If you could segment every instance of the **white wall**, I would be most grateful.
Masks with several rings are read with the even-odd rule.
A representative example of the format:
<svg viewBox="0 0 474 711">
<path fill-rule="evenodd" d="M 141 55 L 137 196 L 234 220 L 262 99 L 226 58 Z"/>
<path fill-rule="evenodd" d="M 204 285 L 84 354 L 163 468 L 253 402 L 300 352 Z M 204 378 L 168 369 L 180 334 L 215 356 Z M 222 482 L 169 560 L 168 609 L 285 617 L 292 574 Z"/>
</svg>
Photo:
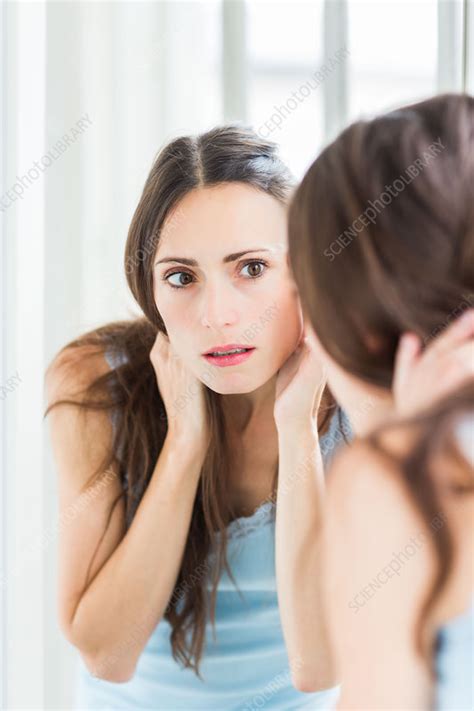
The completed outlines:
<svg viewBox="0 0 474 711">
<path fill-rule="evenodd" d="M 6 253 L 6 278 L 2 285 L 7 306 L 6 321 L 9 337 L 4 339 L 4 376 L 17 372 L 21 379 L 18 386 L 3 400 L 5 432 L 3 526 L 6 539 L 3 584 L 5 599 L 3 627 L 4 665 L 4 704 L 6 708 L 36 708 L 43 698 L 43 671 L 42 548 L 38 545 L 43 529 L 43 485 L 42 470 L 43 444 L 41 415 L 44 338 L 44 187 L 44 177 L 32 164 L 44 155 L 45 103 L 45 8 L 42 3 L 18 4 L 8 3 L 4 9 L 5 29 L 3 47 L 4 127 L 6 136 L 4 185 L 7 191 L 17 183 L 17 193 L 22 189 L 16 178 L 31 170 L 32 182 L 24 190 L 23 200 L 16 200 L 1 212 Z"/>
</svg>

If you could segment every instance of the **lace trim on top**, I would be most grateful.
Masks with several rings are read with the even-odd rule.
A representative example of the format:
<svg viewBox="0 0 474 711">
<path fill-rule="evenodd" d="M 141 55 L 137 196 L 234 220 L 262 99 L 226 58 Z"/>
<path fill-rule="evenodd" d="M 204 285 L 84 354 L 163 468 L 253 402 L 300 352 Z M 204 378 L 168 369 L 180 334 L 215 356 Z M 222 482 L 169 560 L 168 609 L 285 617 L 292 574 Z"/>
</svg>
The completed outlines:
<svg viewBox="0 0 474 711">
<path fill-rule="evenodd" d="M 245 537 L 253 533 L 258 530 L 263 526 L 273 522 L 275 518 L 276 510 L 276 504 L 272 501 L 266 501 L 259 505 L 250 516 L 245 516 L 239 517 L 231 521 L 226 528 L 228 538 L 233 540 Z M 217 532 L 217 537 L 220 538 L 220 532 Z"/>
</svg>

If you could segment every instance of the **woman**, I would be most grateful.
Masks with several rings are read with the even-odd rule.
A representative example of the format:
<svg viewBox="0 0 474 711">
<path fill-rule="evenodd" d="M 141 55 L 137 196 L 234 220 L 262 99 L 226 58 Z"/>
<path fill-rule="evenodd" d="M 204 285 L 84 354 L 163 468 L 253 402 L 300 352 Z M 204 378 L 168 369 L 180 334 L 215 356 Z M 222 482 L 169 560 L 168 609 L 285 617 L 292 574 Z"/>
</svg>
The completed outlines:
<svg viewBox="0 0 474 711">
<path fill-rule="evenodd" d="M 410 415 L 419 409 L 418 393 L 445 395 L 428 410 L 408 421 L 392 421 L 339 456 L 329 478 L 325 555 L 325 592 L 336 665 L 342 682 L 339 709 L 472 709 L 474 583 L 472 565 L 474 553 L 473 443 L 474 439 L 473 341 L 474 251 L 474 98 L 466 95 L 443 95 L 348 127 L 312 164 L 292 200 L 289 219 L 290 259 L 305 313 L 314 331 L 308 336 L 324 365 L 331 390 L 352 421 L 353 413 L 366 398 L 389 399 L 393 380 L 396 347 L 403 332 L 412 331 L 399 373 L 414 373 L 420 360 L 429 378 L 414 392 L 406 376 L 403 395 L 398 397 L 398 410 Z M 466 380 L 463 388 L 450 397 L 453 374 L 457 381 L 461 364 Z M 461 317 L 426 350 L 422 350 L 461 312 Z M 446 352 L 457 347 L 459 357 L 447 365 Z M 361 434 L 373 431 L 373 424 L 359 429 Z"/>
<path fill-rule="evenodd" d="M 321 556 L 311 543 L 321 530 L 323 483 L 321 450 L 326 461 L 349 429 L 324 387 L 318 360 L 306 355 L 300 368 L 303 344 L 302 313 L 287 259 L 286 202 L 293 182 L 272 145 L 244 128 L 223 127 L 196 138 L 177 138 L 160 152 L 151 170 L 129 230 L 125 259 L 128 284 L 145 318 L 108 324 L 67 345 L 51 363 L 47 376 L 48 409 L 54 452 L 58 468 L 61 521 L 59 611 L 62 631 L 82 656 L 78 705 L 83 708 L 227 709 L 267 707 L 275 709 L 329 708 L 339 694 L 319 600 L 313 597 Z"/>
<path fill-rule="evenodd" d="M 60 621 L 67 638 L 79 649 L 88 669 L 81 668 L 80 707 L 227 708 L 268 704 L 273 708 L 326 707 L 338 696 L 324 621 L 319 614 L 321 504 L 323 496 L 322 464 L 350 432 L 348 424 L 323 393 L 320 366 L 303 339 L 298 297 L 286 263 L 285 203 L 292 181 L 270 145 L 244 129 L 227 126 L 197 138 L 179 138 L 162 151 L 152 169 L 130 229 L 125 266 L 131 289 L 146 318 L 107 325 L 64 348 L 49 369 L 47 384 L 53 443 L 59 470 L 61 522 L 60 571 Z M 250 356 L 205 356 L 221 347 L 244 346 Z M 370 404 L 356 415 L 373 418 L 379 409 Z M 319 433 L 312 420 L 319 409 Z M 224 565 L 227 548 L 231 570 Z M 66 399 L 74 406 L 56 406 Z"/>
</svg>

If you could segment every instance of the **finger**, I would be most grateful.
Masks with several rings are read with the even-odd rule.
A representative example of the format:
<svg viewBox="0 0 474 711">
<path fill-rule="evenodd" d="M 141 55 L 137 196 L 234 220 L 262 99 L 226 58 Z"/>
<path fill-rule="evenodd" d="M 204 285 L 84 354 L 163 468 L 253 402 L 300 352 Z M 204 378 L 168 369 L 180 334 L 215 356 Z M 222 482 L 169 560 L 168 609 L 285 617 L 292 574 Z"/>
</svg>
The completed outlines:
<svg viewBox="0 0 474 711">
<path fill-rule="evenodd" d="M 474 309 L 472 308 L 466 311 L 451 324 L 427 346 L 426 351 L 430 350 L 434 353 L 439 354 L 445 352 L 470 338 L 474 338 Z"/>
<path fill-rule="evenodd" d="M 159 331 L 158 330 L 155 341 L 160 345 L 163 345 L 164 343 L 164 336 L 163 332 Z"/>
<path fill-rule="evenodd" d="M 300 340 L 298 344 L 298 350 L 301 351 L 305 351 L 309 349 L 309 345 L 307 336 L 303 333 Z"/>
<path fill-rule="evenodd" d="M 455 391 L 464 384 L 471 382 L 474 378 L 474 340 L 450 352 L 443 360 L 442 365 L 442 376 L 439 380 L 440 387 L 439 396 Z"/>
<path fill-rule="evenodd" d="M 304 357 L 304 349 L 302 344 L 299 344 L 286 360 L 282 367 L 284 367 L 286 373 L 289 377 L 293 377 L 298 370 Z"/>
<path fill-rule="evenodd" d="M 407 332 L 401 336 L 396 353 L 395 358 L 393 382 L 393 388 L 394 392 L 399 392 L 407 380 L 409 375 L 412 371 L 415 364 L 418 360 L 421 350 L 421 340 L 415 333 Z"/>
<path fill-rule="evenodd" d="M 155 347 L 161 352 L 165 352 L 169 345 L 169 340 L 166 335 L 162 332 L 158 331 L 155 341 Z"/>
<path fill-rule="evenodd" d="M 312 324 L 310 319 L 308 315 L 306 314 L 304 314 L 303 320 L 304 328 L 307 333 L 311 331 L 312 329 Z"/>
<path fill-rule="evenodd" d="M 470 341 L 459 346 L 450 353 L 447 357 L 455 363 L 458 371 L 461 378 L 474 376 L 474 341 Z"/>
<path fill-rule="evenodd" d="M 305 328 L 306 338 L 310 346 L 313 351 L 319 352 L 319 344 L 317 340 L 315 332 L 308 320 L 305 324 Z"/>
<path fill-rule="evenodd" d="M 298 348 L 304 340 L 306 336 L 306 330 L 304 321 L 302 321 L 300 334 L 299 337 L 296 348 Z"/>
</svg>

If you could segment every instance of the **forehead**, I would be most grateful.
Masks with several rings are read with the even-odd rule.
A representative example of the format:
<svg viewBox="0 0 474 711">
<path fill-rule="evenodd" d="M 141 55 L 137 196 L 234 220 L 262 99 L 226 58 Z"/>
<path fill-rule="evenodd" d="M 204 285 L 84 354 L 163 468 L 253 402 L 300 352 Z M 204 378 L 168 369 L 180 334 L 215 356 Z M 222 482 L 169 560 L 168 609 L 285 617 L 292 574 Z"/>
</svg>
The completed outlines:
<svg viewBox="0 0 474 711">
<path fill-rule="evenodd" d="M 286 206 L 270 195 L 256 188 L 240 183 L 229 183 L 221 185 L 194 189 L 183 198 L 165 220 L 155 256 L 167 256 L 170 250 L 181 256 L 197 256 L 197 253 L 219 255 L 254 247 L 272 248 L 278 251 L 286 250 Z"/>
</svg>

